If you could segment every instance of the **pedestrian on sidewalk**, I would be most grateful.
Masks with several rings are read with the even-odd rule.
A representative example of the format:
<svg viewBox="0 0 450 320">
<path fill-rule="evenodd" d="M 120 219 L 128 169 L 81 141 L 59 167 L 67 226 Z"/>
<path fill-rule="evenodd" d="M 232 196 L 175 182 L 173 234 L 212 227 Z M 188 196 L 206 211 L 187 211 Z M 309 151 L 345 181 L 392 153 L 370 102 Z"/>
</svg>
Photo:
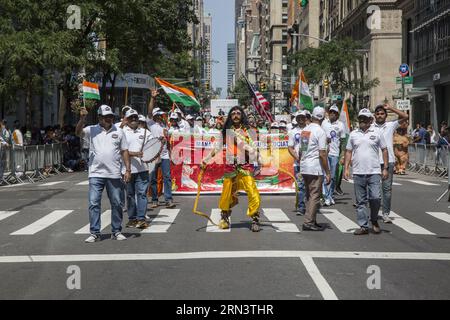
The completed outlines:
<svg viewBox="0 0 450 320">
<path fill-rule="evenodd" d="M 384 181 L 389 177 L 388 166 L 388 161 L 389 157 L 386 143 L 381 132 L 371 125 L 373 120 L 372 113 L 367 109 L 362 109 L 358 114 L 359 129 L 352 131 L 346 148 L 345 169 L 344 176 L 345 180 L 350 180 L 350 167 L 352 163 L 352 169 L 356 199 L 356 209 L 358 224 L 361 228 L 354 232 L 354 235 L 365 235 L 369 234 L 369 214 L 367 204 L 370 204 L 370 218 L 374 233 L 379 234 L 381 230 L 378 223 L 378 216 L 381 203 L 381 177 Z M 383 156 L 383 171 L 381 171 L 379 160 L 379 154 L 381 148 Z"/>
<path fill-rule="evenodd" d="M 389 217 L 391 210 L 392 189 L 395 164 L 394 141 L 394 135 L 396 131 L 404 122 L 408 121 L 409 117 L 407 113 L 404 112 L 392 107 L 388 103 L 383 105 L 378 105 L 375 109 L 375 119 L 374 128 L 380 131 L 387 145 L 388 153 L 388 159 L 389 163 L 387 168 L 389 176 L 382 181 L 382 197 L 383 219 L 384 223 L 392 224 L 392 221 Z M 390 111 L 398 115 L 398 120 L 392 121 L 387 121 L 388 111 Z M 380 160 L 381 170 L 384 170 L 384 164 L 381 150 L 379 156 Z"/>
<path fill-rule="evenodd" d="M 321 125 L 325 117 L 325 110 L 321 107 L 317 107 L 313 110 L 312 119 L 312 123 L 305 127 L 301 134 L 300 163 L 300 173 L 305 181 L 306 201 L 306 210 L 303 228 L 304 231 L 323 231 L 323 227 L 317 223 L 316 219 L 317 213 L 320 207 L 320 199 L 322 192 L 322 188 L 324 177 L 327 185 L 331 183 L 331 177 L 328 162 L 326 134 Z"/>
<path fill-rule="evenodd" d="M 121 194 L 123 194 L 124 183 L 130 182 L 131 170 L 128 149 L 128 144 L 123 130 L 113 125 L 114 115 L 111 108 L 106 105 L 102 105 L 98 110 L 99 122 L 97 125 L 89 126 L 83 129 L 88 112 L 83 108 L 80 112 L 80 119 L 76 128 L 76 133 L 80 138 L 88 139 L 90 148 L 89 165 L 89 205 L 90 235 L 84 242 L 92 243 L 100 240 L 101 220 L 101 203 L 103 190 L 106 187 L 108 197 L 110 201 L 111 211 L 112 239 L 121 241 L 127 239 L 121 232 L 123 215 Z M 125 173 L 122 180 L 122 175 L 121 171 L 122 163 L 122 159 L 125 166 Z"/>
</svg>

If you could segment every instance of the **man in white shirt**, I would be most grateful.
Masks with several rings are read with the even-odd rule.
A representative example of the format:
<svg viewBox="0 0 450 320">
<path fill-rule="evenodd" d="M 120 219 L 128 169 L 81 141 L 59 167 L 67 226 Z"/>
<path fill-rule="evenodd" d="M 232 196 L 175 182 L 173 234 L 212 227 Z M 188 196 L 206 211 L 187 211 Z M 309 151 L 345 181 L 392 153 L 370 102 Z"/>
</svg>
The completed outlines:
<svg viewBox="0 0 450 320">
<path fill-rule="evenodd" d="M 14 145 L 19 146 L 23 146 L 24 144 L 23 135 L 20 129 L 20 123 L 17 121 L 15 121 L 14 124 L 14 129 L 15 129 L 12 134 L 12 140 Z"/>
<path fill-rule="evenodd" d="M 88 140 L 90 148 L 89 161 L 89 205 L 90 235 L 84 242 L 92 243 L 100 240 L 101 223 L 100 219 L 101 215 L 101 202 L 103 190 L 106 187 L 111 207 L 111 215 L 112 239 L 121 241 L 127 239 L 121 232 L 123 215 L 121 194 L 123 194 L 124 182 L 128 184 L 131 174 L 130 161 L 128 151 L 128 144 L 123 130 L 117 127 L 113 124 L 114 118 L 114 114 L 109 106 L 103 105 L 98 110 L 99 124 L 93 126 L 89 126 L 83 129 L 88 112 L 84 108 L 80 112 L 80 119 L 76 128 L 76 133 L 80 138 Z M 125 166 L 125 173 L 122 180 L 122 159 Z"/>
<path fill-rule="evenodd" d="M 375 110 L 375 120 L 374 127 L 380 131 L 387 145 L 389 160 L 388 170 L 389 176 L 387 179 L 383 180 L 382 184 L 383 214 L 383 219 L 384 223 L 393 223 L 389 217 L 391 210 L 392 187 L 395 163 L 395 157 L 393 143 L 394 134 L 401 124 L 409 119 L 408 114 L 390 106 L 391 105 L 386 104 L 377 106 Z M 388 111 L 390 111 L 398 115 L 399 119 L 395 121 L 386 122 Z M 380 164 L 382 169 L 384 169 L 383 159 L 380 153 Z"/>
<path fill-rule="evenodd" d="M 325 202 L 325 206 L 330 206 L 335 204 L 335 201 L 333 197 L 335 185 L 335 181 L 336 171 L 339 161 L 341 154 L 341 140 L 345 138 L 345 131 L 344 124 L 339 120 L 339 109 L 336 105 L 332 105 L 329 110 L 329 119 L 323 120 L 322 127 L 325 132 L 327 136 L 328 150 L 328 162 L 332 179 L 329 185 L 323 184 L 323 195 Z"/>
<path fill-rule="evenodd" d="M 129 220 L 126 226 L 130 228 L 145 229 L 150 225 L 146 222 L 146 214 L 148 201 L 147 194 L 150 181 L 148 165 L 142 162 L 143 152 L 142 152 L 145 145 L 152 139 L 152 135 L 150 131 L 139 127 L 139 116 L 137 111 L 131 109 L 126 113 L 124 121 L 126 125 L 124 129 L 125 134 L 128 145 L 128 150 L 130 158 L 131 170 L 131 176 L 130 181 L 127 185 L 127 211 Z M 123 174 L 125 170 L 123 167 Z"/>
<path fill-rule="evenodd" d="M 293 120 L 297 122 L 298 126 L 289 131 L 289 135 L 288 148 L 289 152 L 294 159 L 294 171 L 297 181 L 299 189 L 299 197 L 298 206 L 295 210 L 297 215 L 301 216 L 305 215 L 306 211 L 305 198 L 305 186 L 304 181 L 300 173 L 300 152 L 301 138 L 301 134 L 303 130 L 306 126 L 307 116 L 305 111 L 300 111 L 295 114 L 296 118 Z"/>
<path fill-rule="evenodd" d="M 116 126 L 121 128 L 123 129 L 125 125 L 124 123 L 123 125 L 123 121 L 127 112 L 132 109 L 130 106 L 124 106 L 121 111 L 121 115 L 120 115 L 121 117 L 120 122 L 119 122 L 115 124 Z"/>
<path fill-rule="evenodd" d="M 300 173 L 305 181 L 306 199 L 306 210 L 303 228 L 304 231 L 323 231 L 323 227 L 316 223 L 316 216 L 320 206 L 320 199 L 322 192 L 322 187 L 324 176 L 327 184 L 331 182 L 330 170 L 328 166 L 327 151 L 327 144 L 326 135 L 321 125 L 325 117 L 325 110 L 321 107 L 317 107 L 313 110 L 312 119 L 312 123 L 305 127 L 301 134 L 300 161 Z"/>
<path fill-rule="evenodd" d="M 353 233 L 356 235 L 365 235 L 369 234 L 369 214 L 367 205 L 369 202 L 370 208 L 370 217 L 374 233 L 379 234 L 381 230 L 378 223 L 378 216 L 381 203 L 381 196 L 380 192 L 381 178 L 388 179 L 388 155 L 387 146 L 384 138 L 380 131 L 371 126 L 373 120 L 371 111 L 367 109 L 362 109 L 358 114 L 359 129 L 353 131 L 350 135 L 346 150 L 344 178 L 350 180 L 350 167 L 352 163 L 352 169 L 356 199 L 358 225 L 361 227 Z M 382 172 L 379 163 L 379 153 L 381 149 L 383 154 L 384 167 Z"/>
</svg>

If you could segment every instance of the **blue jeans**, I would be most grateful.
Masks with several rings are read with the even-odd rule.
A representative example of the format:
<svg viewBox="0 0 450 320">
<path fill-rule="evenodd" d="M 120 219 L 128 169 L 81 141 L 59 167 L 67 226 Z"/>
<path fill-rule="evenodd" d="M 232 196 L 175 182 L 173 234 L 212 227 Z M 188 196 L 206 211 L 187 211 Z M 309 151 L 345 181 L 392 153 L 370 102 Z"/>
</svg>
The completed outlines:
<svg viewBox="0 0 450 320">
<path fill-rule="evenodd" d="M 389 175 L 388 179 L 382 181 L 382 195 L 383 203 L 382 201 L 383 210 L 383 214 L 388 215 L 390 214 L 391 210 L 391 206 L 392 190 L 393 180 L 394 168 L 395 164 L 393 163 L 389 163 L 388 169 Z M 382 164 L 381 168 L 384 169 L 384 164 Z"/>
<path fill-rule="evenodd" d="M 122 226 L 123 213 L 122 208 L 121 195 L 124 185 L 121 179 L 97 178 L 89 178 L 89 210 L 90 230 L 91 234 L 100 234 L 101 226 L 101 201 L 104 188 L 106 187 L 108 197 L 110 201 L 111 209 L 111 219 L 112 233 L 121 232 Z"/>
<path fill-rule="evenodd" d="M 323 188 L 323 196 L 325 200 L 332 201 L 335 188 L 336 176 L 336 171 L 339 161 L 339 157 L 335 156 L 328 156 L 328 163 L 330 171 L 331 177 L 331 184 L 327 185 L 325 180 L 324 179 Z"/>
<path fill-rule="evenodd" d="M 303 213 L 307 212 L 306 211 L 305 198 L 306 192 L 304 179 L 301 177 L 300 172 L 300 166 L 294 166 L 294 170 L 295 176 L 296 177 L 299 189 L 299 202 L 297 210 Z"/>
<path fill-rule="evenodd" d="M 145 220 L 145 215 L 147 210 L 147 206 L 148 202 L 147 193 L 150 181 L 149 180 L 149 172 L 145 171 L 146 172 L 134 173 L 131 177 L 131 181 L 127 185 L 127 201 L 128 205 L 127 209 L 129 218 L 129 220 L 138 220 L 140 221 Z"/>
<path fill-rule="evenodd" d="M 172 200 L 172 184 L 170 166 L 170 159 L 162 159 L 160 163 L 156 165 L 154 170 L 151 175 L 151 181 L 152 199 L 153 203 L 158 201 L 157 182 L 157 172 L 161 166 L 162 170 L 164 189 L 164 193 L 165 201 L 167 202 Z"/>
<path fill-rule="evenodd" d="M 372 223 L 377 222 L 378 220 L 379 211 L 381 204 L 381 175 L 377 174 L 371 175 L 354 175 L 354 184 L 356 200 L 357 210 L 356 208 L 358 224 L 360 227 L 368 229 L 369 227 L 369 222 L 368 218 L 369 214 L 367 206 L 368 202 L 370 205 L 370 218 Z"/>
</svg>

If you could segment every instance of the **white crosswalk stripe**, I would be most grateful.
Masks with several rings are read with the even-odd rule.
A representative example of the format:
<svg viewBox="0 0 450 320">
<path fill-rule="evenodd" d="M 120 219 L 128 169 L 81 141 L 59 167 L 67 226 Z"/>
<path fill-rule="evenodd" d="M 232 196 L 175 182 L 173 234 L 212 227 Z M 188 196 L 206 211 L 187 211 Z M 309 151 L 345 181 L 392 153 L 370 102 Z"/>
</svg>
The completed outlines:
<svg viewBox="0 0 450 320">
<path fill-rule="evenodd" d="M 399 227 L 405 231 L 411 234 L 418 235 L 435 235 L 435 234 L 428 230 L 420 226 L 405 218 L 404 218 L 392 211 L 391 212 L 389 216 L 389 217 L 394 219 L 392 219 L 393 224 Z"/>
<path fill-rule="evenodd" d="M 353 221 L 341 213 L 337 210 L 331 209 L 322 209 L 320 211 L 324 217 L 325 217 L 334 224 L 339 231 L 343 233 L 352 233 L 354 230 L 359 229 L 359 226 Z"/>
<path fill-rule="evenodd" d="M 393 186 L 402 186 L 402 184 L 395 182 L 393 182 Z M 354 180 L 353 179 L 349 179 L 347 182 L 351 184 L 354 184 Z"/>
<path fill-rule="evenodd" d="M 40 187 L 44 187 L 53 186 L 64 183 L 66 181 L 58 181 L 56 182 L 52 182 L 39 185 L 37 186 Z"/>
<path fill-rule="evenodd" d="M 101 216 L 101 231 L 102 231 L 111 224 L 111 210 L 106 210 Z M 90 234 L 90 224 L 88 224 L 86 225 L 74 233 L 77 234 Z"/>
<path fill-rule="evenodd" d="M 11 235 L 33 235 L 45 229 L 62 219 L 66 216 L 73 212 L 73 210 L 56 210 L 51 213 L 47 215 L 35 222 L 15 232 L 11 233 Z"/>
<path fill-rule="evenodd" d="M 280 232 L 295 233 L 300 232 L 298 228 L 295 224 L 291 223 L 291 221 L 288 217 L 281 209 L 275 208 L 264 208 L 263 211 L 264 216 L 270 221 L 272 226 L 276 231 L 276 232 Z"/>
<path fill-rule="evenodd" d="M 407 180 L 409 181 L 416 184 L 428 186 L 441 186 L 438 184 L 428 182 L 421 180 L 413 179 L 411 180 Z"/>
<path fill-rule="evenodd" d="M 20 212 L 18 211 L 0 211 L 0 221 L 1 221 L 18 213 Z"/>
<path fill-rule="evenodd" d="M 427 214 L 445 222 L 450 223 L 450 215 L 444 212 L 426 212 Z"/>
<path fill-rule="evenodd" d="M 89 180 L 85 180 L 87 181 L 83 181 L 75 185 L 80 186 L 88 186 L 89 184 Z"/>
<path fill-rule="evenodd" d="M 150 221 L 150 226 L 146 229 L 141 232 L 142 234 L 155 233 L 164 233 L 168 232 L 168 229 L 173 225 L 176 218 L 180 211 L 180 209 L 161 209 L 157 217 Z"/>
<path fill-rule="evenodd" d="M 206 232 L 231 232 L 231 226 L 232 228 L 231 221 L 231 216 L 230 219 L 230 228 L 225 230 L 221 229 L 217 226 L 214 226 L 209 220 L 208 222 L 206 230 Z M 213 222 L 218 223 L 221 219 L 221 210 L 219 209 L 212 209 L 211 215 L 210 217 Z"/>
</svg>

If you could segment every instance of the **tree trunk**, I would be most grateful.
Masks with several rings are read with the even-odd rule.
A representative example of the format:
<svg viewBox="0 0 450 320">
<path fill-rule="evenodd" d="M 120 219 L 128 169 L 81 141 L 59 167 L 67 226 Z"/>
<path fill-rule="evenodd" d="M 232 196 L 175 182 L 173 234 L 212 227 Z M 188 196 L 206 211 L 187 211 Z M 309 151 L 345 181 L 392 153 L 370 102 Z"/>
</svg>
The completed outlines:
<svg viewBox="0 0 450 320">
<path fill-rule="evenodd" d="M 114 74 L 113 78 L 111 80 L 111 89 L 109 103 L 109 105 L 112 109 L 113 107 L 113 106 L 115 98 L 115 84 L 117 76 L 117 74 Z"/>
<path fill-rule="evenodd" d="M 64 123 L 65 116 L 67 107 L 66 102 L 67 100 L 65 96 L 65 92 L 64 88 L 63 88 L 59 90 L 60 94 L 59 104 L 58 119 L 58 124 L 62 127 Z"/>
<path fill-rule="evenodd" d="M 32 111 L 32 90 L 31 83 L 29 83 L 27 84 L 26 93 L 25 107 L 26 109 L 26 118 L 25 125 L 27 128 L 31 128 L 32 123 L 31 122 L 33 109 Z"/>
</svg>

